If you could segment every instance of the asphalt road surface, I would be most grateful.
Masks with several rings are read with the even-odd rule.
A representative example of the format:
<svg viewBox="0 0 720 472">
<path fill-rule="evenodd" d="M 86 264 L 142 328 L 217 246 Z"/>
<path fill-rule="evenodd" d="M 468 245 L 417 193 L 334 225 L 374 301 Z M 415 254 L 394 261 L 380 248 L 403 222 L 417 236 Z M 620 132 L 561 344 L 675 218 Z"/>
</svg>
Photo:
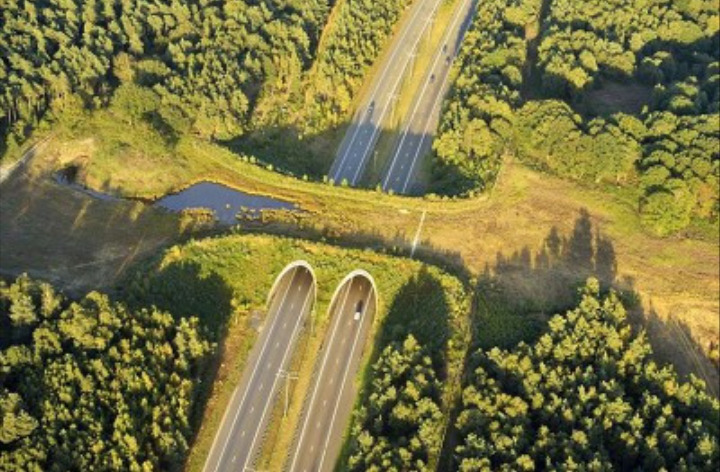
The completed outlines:
<svg viewBox="0 0 720 472">
<path fill-rule="evenodd" d="M 401 194 L 413 193 L 417 191 L 414 187 L 415 178 L 422 159 L 430 153 L 434 132 L 437 128 L 442 100 L 447 90 L 449 73 L 452 62 L 460 48 L 463 36 L 471 24 L 477 2 L 477 0 L 462 0 L 445 32 L 443 40 L 424 79 L 423 85 L 406 120 L 404 129 L 394 150 L 382 180 L 382 190 Z"/>
<path fill-rule="evenodd" d="M 365 168 L 380 135 L 383 120 L 390 113 L 396 99 L 396 94 L 402 80 L 414 60 L 412 56 L 420 42 L 428 31 L 441 0 L 417 0 L 408 13 L 410 17 L 394 40 L 392 48 L 380 73 L 375 78 L 370 94 L 363 99 L 341 144 L 328 176 L 337 184 L 347 181 L 348 185 L 356 185 L 361 180 Z"/>
<path fill-rule="evenodd" d="M 363 276 L 357 276 L 348 281 L 338 295 L 333 311 L 333 326 L 326 339 L 320 367 L 312 387 L 309 402 L 305 406 L 303 419 L 291 453 L 289 470 L 293 472 L 332 472 L 342 445 L 343 434 L 351 414 L 355 395 L 354 379 L 362 356 L 362 351 L 375 311 L 375 297 L 371 283 Z M 354 319 L 359 310 L 359 319 Z"/>
<path fill-rule="evenodd" d="M 290 361 L 299 329 L 313 302 L 314 290 L 314 281 L 309 271 L 303 267 L 297 267 L 287 272 L 280 282 L 271 301 L 263 330 L 253 348 L 244 371 L 241 383 L 234 393 L 215 439 L 204 468 L 204 472 L 213 472 L 244 471 L 252 468 L 254 459 L 257 454 L 270 413 L 274 397 L 283 380 L 278 374 Z"/>
</svg>

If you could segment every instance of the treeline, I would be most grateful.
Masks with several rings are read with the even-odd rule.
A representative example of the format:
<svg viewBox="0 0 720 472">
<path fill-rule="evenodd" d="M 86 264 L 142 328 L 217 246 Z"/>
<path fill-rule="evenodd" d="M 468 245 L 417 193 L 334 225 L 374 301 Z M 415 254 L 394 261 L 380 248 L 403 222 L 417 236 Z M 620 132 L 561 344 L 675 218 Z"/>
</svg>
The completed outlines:
<svg viewBox="0 0 720 472">
<path fill-rule="evenodd" d="M 462 409 L 456 424 L 461 440 L 455 451 L 455 467 L 462 471 L 571 470 L 683 470 L 714 471 L 720 466 L 720 403 L 706 393 L 702 382 L 693 377 L 689 383 L 681 382 L 672 367 L 658 367 L 650 358 L 651 349 L 644 333 L 634 334 L 626 319 L 625 310 L 614 293 L 601 298 L 597 281 L 590 278 L 577 308 L 550 320 L 548 332 L 532 345 L 521 343 L 511 350 L 494 349 L 476 352 L 471 361 L 475 368 L 468 385 L 463 392 Z"/>
<path fill-rule="evenodd" d="M 538 1 L 499 0 L 479 10 L 472 28 L 490 28 L 488 32 L 469 36 L 462 53 L 459 73 L 443 115 L 436 144 L 436 193 L 465 193 L 486 188 L 496 175 L 504 152 L 514 152 L 522 161 L 561 176 L 588 182 L 638 187 L 638 209 L 646 225 L 660 235 L 670 234 L 687 226 L 693 218 L 717 219 L 719 211 L 720 149 L 720 37 L 716 2 L 709 1 L 675 2 L 668 0 L 645 1 L 641 12 L 634 0 L 575 2 L 568 0 L 551 2 L 545 18 L 539 18 Z M 478 123 L 484 103 L 499 101 L 493 106 L 504 114 L 487 115 Z M 626 104 L 643 100 L 635 95 L 648 95 L 636 110 Z M 539 38 L 533 36 L 537 21 L 541 20 Z M 527 13 L 517 24 L 513 22 L 519 11 Z M 491 44 L 500 54 L 487 52 Z M 502 133 L 508 122 L 515 127 Z M 472 105 L 461 105 L 456 96 Z M 530 52 L 540 42 L 531 58 Z M 527 80 L 532 71 L 534 80 Z"/>
<path fill-rule="evenodd" d="M 403 342 L 394 342 L 385 347 L 376 363 L 372 367 L 372 381 L 367 399 L 355 413 L 361 420 L 354 422 L 348 468 L 353 471 L 410 470 L 422 471 L 431 470 L 429 461 L 433 454 L 438 455 L 442 439 L 443 414 L 440 408 L 440 395 L 442 389 L 427 350 L 410 334 Z"/>
<path fill-rule="evenodd" d="M 49 285 L 21 276 L 9 285 L 0 283 L 0 471 L 76 470 L 172 470 L 182 467 L 193 430 L 191 422 L 197 403 L 200 369 L 213 348 L 199 331 L 197 318 L 175 319 L 169 314 L 153 309 L 141 309 L 131 312 L 121 304 L 112 302 L 104 295 L 93 292 L 77 302 L 69 302 Z"/>
<path fill-rule="evenodd" d="M 164 131 L 189 132 L 208 138 L 227 139 L 242 134 L 247 127 L 249 114 L 259 94 L 268 93 L 291 74 L 308 68 L 314 58 L 315 48 L 329 11 L 328 0 L 245 1 L 241 0 L 129 0 L 49 1 L 30 0 L 4 5 L 0 18 L 0 156 L 20 144 L 42 120 L 49 117 L 62 120 L 65 113 L 106 106 L 119 84 L 124 92 L 116 99 L 124 102 L 131 116 L 147 119 Z"/>
<path fill-rule="evenodd" d="M 370 66 L 374 63 L 402 12 L 411 4 L 413 0 L 340 0 L 339 9 L 322 44 L 314 69 L 309 76 L 307 104 L 303 114 L 305 121 L 302 125 L 307 132 L 315 132 L 327 129 L 340 124 L 342 120 L 347 119 L 352 101 L 363 82 Z"/>
<path fill-rule="evenodd" d="M 461 194 L 476 190 L 483 190 L 494 181 L 500 169 L 502 155 L 507 151 L 513 140 L 514 109 L 521 105 L 521 96 L 520 92 L 527 55 L 525 36 L 526 29 L 539 16 L 540 0 L 491 0 L 479 2 L 473 22 L 463 41 L 463 45 L 454 65 L 456 77 L 444 105 L 436 138 L 433 144 L 434 154 L 432 192 L 443 194 Z"/>
</svg>

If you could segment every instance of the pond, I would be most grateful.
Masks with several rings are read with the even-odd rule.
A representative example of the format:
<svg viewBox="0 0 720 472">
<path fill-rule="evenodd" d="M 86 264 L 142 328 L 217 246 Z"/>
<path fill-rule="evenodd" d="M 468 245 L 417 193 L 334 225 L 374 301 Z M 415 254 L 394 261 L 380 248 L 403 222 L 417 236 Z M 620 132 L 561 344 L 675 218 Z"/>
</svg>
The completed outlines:
<svg viewBox="0 0 720 472">
<path fill-rule="evenodd" d="M 173 212 L 179 212 L 186 209 L 201 208 L 212 210 L 218 221 L 227 224 L 234 224 L 238 222 L 236 216 L 240 213 L 253 216 L 258 214 L 261 210 L 274 209 L 298 210 L 299 208 L 293 203 L 268 197 L 249 194 L 213 182 L 199 182 L 180 192 L 168 195 L 156 201 L 151 205 Z M 78 168 L 70 166 L 54 174 L 54 180 L 61 185 L 67 186 L 101 200 L 119 200 L 119 198 L 108 194 L 91 190 L 76 183 Z"/>
<path fill-rule="evenodd" d="M 213 210 L 218 220 L 223 223 L 232 224 L 237 222 L 236 215 L 241 212 L 256 212 L 267 209 L 277 209 L 298 210 L 297 206 L 289 202 L 268 197 L 249 194 L 218 184 L 210 182 L 202 182 L 191 186 L 181 192 L 166 196 L 154 203 L 154 205 L 171 211 L 180 211 L 191 208 L 205 208 Z"/>
</svg>

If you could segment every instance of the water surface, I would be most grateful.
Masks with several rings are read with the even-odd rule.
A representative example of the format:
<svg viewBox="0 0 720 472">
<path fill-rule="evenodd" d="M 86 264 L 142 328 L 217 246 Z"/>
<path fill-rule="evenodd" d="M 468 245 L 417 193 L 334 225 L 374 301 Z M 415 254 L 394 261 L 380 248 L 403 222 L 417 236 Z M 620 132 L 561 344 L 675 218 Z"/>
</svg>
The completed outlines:
<svg viewBox="0 0 720 472">
<path fill-rule="evenodd" d="M 290 202 L 263 196 L 253 195 L 230 188 L 223 185 L 210 182 L 202 182 L 191 186 L 181 192 L 165 196 L 153 204 L 171 211 L 180 211 L 192 208 L 204 208 L 213 210 L 218 220 L 225 223 L 232 224 L 237 222 L 236 215 L 242 212 L 246 213 L 269 209 L 277 209 L 298 210 L 297 206 Z"/>
</svg>

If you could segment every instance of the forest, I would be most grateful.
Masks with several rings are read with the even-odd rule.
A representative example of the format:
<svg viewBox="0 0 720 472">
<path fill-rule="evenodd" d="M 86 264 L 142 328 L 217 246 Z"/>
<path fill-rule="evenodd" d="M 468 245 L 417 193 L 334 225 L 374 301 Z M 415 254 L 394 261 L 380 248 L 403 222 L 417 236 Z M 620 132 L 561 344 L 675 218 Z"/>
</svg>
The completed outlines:
<svg viewBox="0 0 720 472">
<path fill-rule="evenodd" d="M 94 291 L 72 303 L 46 283 L 21 276 L 9 284 L 0 282 L 0 470 L 49 471 L 84 470 L 120 470 L 139 471 L 176 469 L 183 464 L 196 423 L 199 385 L 202 369 L 214 348 L 200 331 L 197 318 L 174 319 L 169 313 L 153 309 L 131 310 Z"/>
<path fill-rule="evenodd" d="M 318 54 L 315 69 L 309 77 L 306 119 L 303 129 L 307 132 L 317 132 L 339 125 L 350 116 L 352 101 L 363 82 L 370 67 L 375 61 L 404 9 L 410 5 L 411 0 L 361 0 L 353 1 L 347 0 L 342 3 Z"/>
<path fill-rule="evenodd" d="M 149 125 L 164 141 L 167 153 L 172 153 L 172 145 L 185 135 L 215 141 L 253 155 L 252 147 L 271 146 L 270 153 L 258 155 L 279 169 L 321 175 L 317 164 L 308 161 L 301 135 L 323 133 L 345 122 L 351 112 L 351 103 L 409 0 L 257 0 L 88 0 L 25 0 L 11 3 L 0 12 L 0 157 L 15 155 L 36 129 L 46 134 L 59 125 L 73 128 L 99 110 L 109 110 L 115 119 L 130 125 Z M 280 144 L 290 137 L 265 134 L 278 127 L 292 129 L 292 146 Z M 249 150 L 234 144 L 254 133 Z M 140 127 L 135 140 L 149 140 L 149 134 Z"/>
<path fill-rule="evenodd" d="M 547 331 L 533 344 L 520 343 L 512 349 L 480 349 L 471 357 L 469 381 L 463 392 L 461 410 L 456 422 L 461 440 L 454 453 L 455 469 L 465 471 L 574 470 L 682 470 L 715 471 L 720 465 L 720 402 L 706 393 L 703 382 L 694 377 L 682 382 L 672 367 L 659 367 L 651 358 L 652 353 L 645 332 L 634 333 L 627 320 L 625 309 L 615 293 L 601 295 L 598 281 L 590 278 L 581 292 L 581 300 L 575 309 L 549 319 Z"/>
<path fill-rule="evenodd" d="M 491 186 L 505 156 L 512 155 L 534 167 L 584 183 L 621 186 L 636 193 L 637 208 L 645 225 L 660 236 L 678 232 L 697 219 L 717 221 L 719 211 L 718 188 L 720 180 L 720 19 L 715 1 L 647 0 L 640 9 L 636 0 L 575 2 L 560 0 L 542 5 L 536 0 L 497 0 L 481 4 L 455 67 L 457 76 L 445 105 L 435 145 L 433 192 L 449 194 L 468 194 Z"/>
<path fill-rule="evenodd" d="M 252 1 L 236 0 L 87 0 L 24 0 L 3 6 L 0 20 L 0 156 L 11 150 L 26 139 L 43 122 L 61 122 L 80 112 L 104 107 L 114 100 L 122 103 L 130 118 L 146 120 L 166 133 L 189 133 L 209 139 L 228 139 L 244 133 L 249 126 L 251 113 L 259 95 L 271 93 L 277 82 L 310 66 L 331 5 L 323 0 Z"/>
<path fill-rule="evenodd" d="M 513 141 L 514 110 L 522 104 L 521 89 L 527 54 L 524 28 L 539 15 L 540 0 L 493 0 L 479 3 L 471 26 L 464 38 L 461 50 L 453 65 L 455 78 L 444 104 L 436 138 L 433 143 L 434 155 L 431 191 L 440 194 L 466 194 L 487 189 L 495 179 L 501 167 L 503 154 L 507 152 Z"/>
<path fill-rule="evenodd" d="M 358 423 L 352 434 L 352 450 L 348 465 L 351 471 L 416 470 L 421 471 L 432 470 L 428 461 L 433 452 L 437 454 L 437 448 L 441 442 L 440 434 L 444 422 L 440 404 L 441 387 L 431 359 L 427 352 L 411 334 L 402 343 L 394 342 L 386 347 L 372 368 L 372 382 L 367 404 L 363 405 L 358 414 L 362 419 L 362 423 Z"/>
</svg>

